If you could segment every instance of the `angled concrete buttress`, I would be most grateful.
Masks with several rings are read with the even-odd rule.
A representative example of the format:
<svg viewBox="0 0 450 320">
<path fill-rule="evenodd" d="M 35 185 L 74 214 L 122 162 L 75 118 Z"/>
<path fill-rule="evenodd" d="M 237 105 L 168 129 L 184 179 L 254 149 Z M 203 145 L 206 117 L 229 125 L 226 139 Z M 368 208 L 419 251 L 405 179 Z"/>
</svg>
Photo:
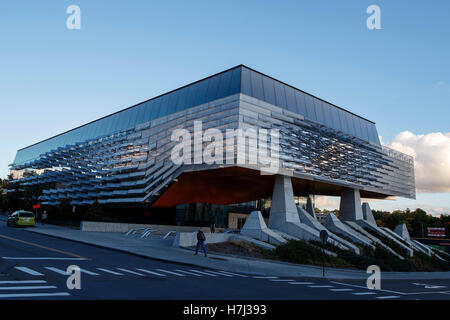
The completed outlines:
<svg viewBox="0 0 450 320">
<path fill-rule="evenodd" d="M 376 222 L 371 209 L 368 203 L 366 201 L 362 206 L 363 218 L 370 224 L 374 226 L 377 226 Z"/>
<path fill-rule="evenodd" d="M 341 193 L 340 205 L 339 218 L 342 221 L 354 221 L 363 220 L 363 215 L 360 197 L 360 193 L 358 189 L 342 188 Z"/>
<path fill-rule="evenodd" d="M 287 241 L 282 237 L 273 231 L 268 229 L 260 211 L 253 211 L 248 218 L 245 223 L 241 230 L 240 234 L 246 236 L 256 239 L 268 242 L 274 244 L 281 244 Z"/>
<path fill-rule="evenodd" d="M 406 224 L 400 224 L 399 226 L 398 224 L 394 231 L 397 234 L 403 239 L 408 241 L 410 240 L 410 236 L 406 226 Z"/>
</svg>

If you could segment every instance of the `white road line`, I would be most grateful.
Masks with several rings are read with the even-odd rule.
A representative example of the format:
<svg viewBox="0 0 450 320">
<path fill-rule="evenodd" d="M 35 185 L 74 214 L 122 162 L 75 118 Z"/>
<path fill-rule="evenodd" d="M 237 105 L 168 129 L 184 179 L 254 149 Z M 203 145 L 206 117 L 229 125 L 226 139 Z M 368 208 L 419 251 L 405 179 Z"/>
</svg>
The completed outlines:
<svg viewBox="0 0 450 320">
<path fill-rule="evenodd" d="M 346 288 L 348 289 L 329 289 L 330 291 L 337 292 L 343 292 L 354 291 L 354 289 Z"/>
<path fill-rule="evenodd" d="M 194 272 L 185 271 L 183 270 L 175 269 L 174 271 L 185 273 L 187 274 L 196 276 L 201 277 L 202 275 L 194 273 Z"/>
<path fill-rule="evenodd" d="M 118 270 L 128 273 L 141 276 L 145 276 L 142 274 L 137 272 L 122 268 L 117 268 Z"/>
<path fill-rule="evenodd" d="M 312 282 L 297 282 L 293 281 L 295 282 L 289 282 L 289 284 L 298 285 L 306 285 L 315 284 Z"/>
<path fill-rule="evenodd" d="M 63 270 L 57 268 L 51 267 L 44 267 L 49 270 L 65 276 L 69 276 L 70 274 Z"/>
<path fill-rule="evenodd" d="M 20 294 L 0 294 L 0 298 L 16 298 L 35 297 L 45 297 L 64 296 L 70 296 L 70 294 L 66 292 L 59 292 L 55 293 L 40 293 Z"/>
<path fill-rule="evenodd" d="M 253 276 L 253 278 L 258 279 L 276 279 L 280 277 L 272 276 Z"/>
<path fill-rule="evenodd" d="M 279 282 L 293 282 L 296 280 L 290 279 L 270 279 L 270 281 Z"/>
<path fill-rule="evenodd" d="M 46 283 L 46 281 L 44 280 L 16 280 L 12 281 L 0 281 L 0 284 L 33 284 L 42 283 Z"/>
<path fill-rule="evenodd" d="M 207 272 L 214 274 L 216 274 L 221 276 L 230 277 L 234 277 L 231 275 L 225 274 L 213 271 L 208 270 Z"/>
<path fill-rule="evenodd" d="M 356 292 L 351 294 L 355 295 L 373 295 L 377 293 L 374 292 Z"/>
<path fill-rule="evenodd" d="M 399 298 L 399 296 L 380 296 L 375 298 L 379 299 L 388 299 Z"/>
<path fill-rule="evenodd" d="M 157 269 L 155 270 L 159 271 L 175 275 L 184 277 L 186 275 L 178 273 L 162 269 Z"/>
<path fill-rule="evenodd" d="M 217 272 L 222 273 L 223 273 L 232 275 L 242 277 L 248 278 L 248 276 L 246 275 L 239 274 L 226 271 L 223 271 L 221 270 Z"/>
<path fill-rule="evenodd" d="M 367 290 L 367 287 L 356 285 L 349 284 L 340 282 L 332 281 L 330 282 L 332 283 L 346 286 L 358 288 L 365 289 Z M 380 289 L 376 289 L 376 291 L 384 292 L 388 292 L 390 293 L 404 295 L 405 293 L 393 291 L 391 290 Z"/>
<path fill-rule="evenodd" d="M 68 258 L 50 257 L 2 257 L 2 259 L 9 260 L 87 260 L 83 258 Z"/>
<path fill-rule="evenodd" d="M 58 288 L 55 286 L 15 286 L 11 287 L 0 287 L 0 290 L 30 290 L 37 289 L 35 290 L 44 289 L 53 289 Z"/>
<path fill-rule="evenodd" d="M 15 266 L 17 267 L 13 267 L 18 270 L 34 276 L 43 276 L 43 274 L 29 268 L 25 267 L 19 267 Z"/>
<path fill-rule="evenodd" d="M 214 277 L 218 277 L 218 275 L 213 274 L 205 272 L 192 269 L 190 269 L 190 271 L 206 275 Z"/>
<path fill-rule="evenodd" d="M 331 288 L 334 286 L 326 285 L 310 285 L 307 287 L 314 288 Z"/>
<path fill-rule="evenodd" d="M 100 274 L 93 272 L 80 268 L 80 271 L 89 275 L 96 276 L 97 276 Z"/>
<path fill-rule="evenodd" d="M 103 268 L 95 268 L 98 270 L 108 273 L 115 275 L 120 275 L 120 276 L 124 274 L 120 273 L 110 270 Z"/>
<path fill-rule="evenodd" d="M 164 274 L 162 274 L 148 270 L 144 269 L 136 269 L 145 273 L 146 273 L 159 276 L 167 276 Z"/>
</svg>

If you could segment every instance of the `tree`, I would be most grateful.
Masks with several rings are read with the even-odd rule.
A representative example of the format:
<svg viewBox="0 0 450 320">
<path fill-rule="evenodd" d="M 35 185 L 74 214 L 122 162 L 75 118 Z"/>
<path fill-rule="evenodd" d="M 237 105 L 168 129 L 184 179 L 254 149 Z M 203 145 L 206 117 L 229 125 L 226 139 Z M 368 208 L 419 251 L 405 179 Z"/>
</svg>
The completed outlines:
<svg viewBox="0 0 450 320">
<path fill-rule="evenodd" d="M 104 216 L 104 212 L 103 209 L 96 199 L 95 201 L 91 206 L 86 212 L 84 216 L 84 219 L 88 221 L 103 221 Z"/>
</svg>

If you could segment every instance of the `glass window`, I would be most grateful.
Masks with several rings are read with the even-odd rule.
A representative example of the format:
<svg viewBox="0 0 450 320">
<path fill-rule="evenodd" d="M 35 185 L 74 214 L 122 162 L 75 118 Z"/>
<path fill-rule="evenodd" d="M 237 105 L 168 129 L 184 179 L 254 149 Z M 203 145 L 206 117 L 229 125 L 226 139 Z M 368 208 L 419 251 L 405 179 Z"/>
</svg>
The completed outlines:
<svg viewBox="0 0 450 320">
<path fill-rule="evenodd" d="M 370 141 L 368 129 L 368 122 L 366 120 L 360 119 L 360 123 L 362 131 L 362 138 L 367 141 Z"/>
<path fill-rule="evenodd" d="M 274 81 L 275 90 L 276 98 L 276 105 L 285 109 L 287 109 L 286 101 L 286 97 L 284 89 L 285 86 L 282 84 L 276 81 Z"/>
<path fill-rule="evenodd" d="M 297 112 L 297 109 L 295 97 L 295 92 L 293 88 L 286 86 L 285 87 L 286 101 L 287 109 L 292 112 Z"/>
<path fill-rule="evenodd" d="M 305 95 L 301 92 L 297 90 L 295 90 L 295 95 L 297 108 L 297 112 L 302 115 L 308 118 L 305 101 Z"/>
<path fill-rule="evenodd" d="M 168 108 L 167 115 L 172 114 L 176 111 L 176 104 L 178 99 L 179 91 L 178 89 L 177 91 L 170 93 L 169 96 Z"/>
<path fill-rule="evenodd" d="M 217 96 L 217 93 L 219 85 L 220 76 L 215 76 L 211 78 L 210 77 L 206 97 L 206 101 L 204 102 L 209 102 L 215 100 Z"/>
<path fill-rule="evenodd" d="M 380 144 L 380 142 L 377 130 L 375 124 L 370 124 L 370 130 L 369 130 L 371 133 L 371 141 L 377 144 Z"/>
<path fill-rule="evenodd" d="M 227 96 L 230 94 L 229 92 L 232 73 L 232 71 L 227 71 L 229 72 L 222 73 L 220 76 L 219 86 L 217 94 L 217 99 L 219 99 Z"/>
<path fill-rule="evenodd" d="M 185 109 L 186 107 L 186 103 L 188 91 L 188 87 L 183 87 L 185 88 L 180 89 L 176 103 L 176 107 L 175 112 L 177 112 Z"/>
<path fill-rule="evenodd" d="M 144 116 L 145 114 L 145 108 L 147 104 L 147 102 L 145 102 L 136 107 L 137 109 L 137 118 L 135 126 L 136 125 L 141 124 L 141 123 L 145 122 Z"/>
<path fill-rule="evenodd" d="M 354 116 L 351 114 L 347 112 L 344 114 L 346 115 L 347 123 L 349 130 L 349 134 L 353 135 L 351 136 L 356 136 L 357 134 L 355 125 L 353 120 Z"/>
<path fill-rule="evenodd" d="M 361 128 L 359 120 L 359 118 L 353 115 L 352 116 L 352 120 L 354 124 L 355 127 L 356 137 L 360 138 L 362 135 Z"/>
<path fill-rule="evenodd" d="M 260 100 L 264 101 L 264 93 L 263 88 L 262 75 L 256 72 L 252 72 L 250 73 L 251 77 L 252 91 L 252 96 Z"/>
<path fill-rule="evenodd" d="M 152 100 L 151 109 L 152 109 L 151 114 L 151 120 L 153 120 L 159 117 L 160 109 L 161 105 L 162 97 L 159 97 L 159 98 Z"/>
<path fill-rule="evenodd" d="M 195 101 L 196 95 L 198 89 L 199 83 L 196 83 L 190 86 L 189 85 L 187 97 L 186 108 L 189 108 L 194 106 L 195 105 Z"/>
<path fill-rule="evenodd" d="M 329 105 L 325 103 L 323 104 L 327 105 L 330 109 L 332 117 L 333 127 L 333 128 L 337 130 L 342 131 L 342 128 L 339 116 L 339 113 L 337 108 L 333 106 Z"/>
<path fill-rule="evenodd" d="M 168 95 L 165 95 L 160 98 L 161 99 L 161 103 L 159 107 L 159 111 L 158 118 L 161 117 L 166 116 L 168 113 L 168 107 L 169 99 Z"/>
<path fill-rule="evenodd" d="M 341 125 L 341 128 L 344 133 L 348 133 L 349 130 L 347 124 L 346 118 L 344 113 L 346 112 L 340 109 L 337 109 L 338 113 L 339 120 Z"/>
<path fill-rule="evenodd" d="M 251 78 L 250 80 L 251 75 L 250 74 L 250 70 L 246 68 L 242 68 L 241 83 L 241 92 L 249 96 L 253 96 L 252 93 Z"/>
<path fill-rule="evenodd" d="M 202 82 L 198 83 L 198 87 L 195 102 L 195 106 L 205 103 L 206 99 L 206 91 L 207 93 L 209 78 L 208 80 L 200 81 Z"/>
<path fill-rule="evenodd" d="M 308 119 L 315 121 L 318 121 L 318 116 L 317 118 L 315 107 L 313 103 L 313 98 L 310 96 L 306 94 L 305 95 L 305 102 L 306 106 L 307 114 Z"/>
<path fill-rule="evenodd" d="M 240 67 L 232 70 L 232 74 L 230 86 L 229 91 L 229 95 L 232 95 L 240 92 L 241 80 L 241 70 L 245 68 Z"/>
<path fill-rule="evenodd" d="M 146 102 L 144 106 L 143 107 L 144 111 L 143 118 L 143 122 L 147 122 L 150 121 L 151 117 L 152 108 L 151 108 L 153 101 L 153 100 Z"/>
<path fill-rule="evenodd" d="M 316 112 L 317 118 L 317 122 L 321 123 L 322 124 L 327 125 L 327 124 L 325 120 L 324 109 L 323 111 L 322 103 L 320 100 L 313 98 L 312 101 Z"/>
<path fill-rule="evenodd" d="M 276 105 L 275 91 L 274 88 L 274 82 L 272 79 L 265 77 L 263 77 L 263 87 L 264 91 L 265 101 L 271 104 Z"/>
</svg>

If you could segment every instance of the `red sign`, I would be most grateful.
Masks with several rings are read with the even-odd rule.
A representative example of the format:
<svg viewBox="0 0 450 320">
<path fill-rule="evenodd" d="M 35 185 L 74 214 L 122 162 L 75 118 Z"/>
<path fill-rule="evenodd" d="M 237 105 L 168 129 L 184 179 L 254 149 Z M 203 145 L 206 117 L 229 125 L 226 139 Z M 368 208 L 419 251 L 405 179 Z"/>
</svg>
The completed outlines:
<svg viewBox="0 0 450 320">
<path fill-rule="evenodd" d="M 433 237 L 445 237 L 445 228 L 427 228 L 428 232 L 428 236 Z"/>
<path fill-rule="evenodd" d="M 39 209 L 40 208 L 40 204 L 36 204 L 38 205 L 33 205 L 32 208 L 35 209 Z"/>
</svg>

